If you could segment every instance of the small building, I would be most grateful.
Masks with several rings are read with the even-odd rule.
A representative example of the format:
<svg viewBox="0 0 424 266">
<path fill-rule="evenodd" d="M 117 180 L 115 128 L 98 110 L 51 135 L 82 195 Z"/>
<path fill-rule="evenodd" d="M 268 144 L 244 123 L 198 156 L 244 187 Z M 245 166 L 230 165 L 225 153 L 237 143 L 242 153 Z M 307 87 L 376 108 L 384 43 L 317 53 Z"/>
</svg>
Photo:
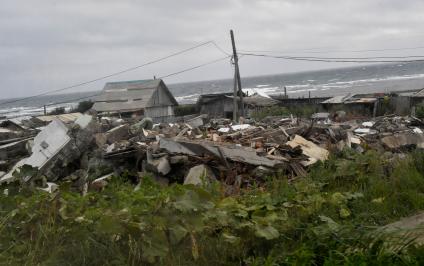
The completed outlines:
<svg viewBox="0 0 424 266">
<path fill-rule="evenodd" d="M 134 114 L 139 116 L 150 117 L 156 122 L 165 122 L 174 116 L 174 108 L 179 105 L 176 100 L 165 84 L 162 79 L 156 79 L 152 80 L 139 80 L 133 81 L 111 82 L 107 82 L 102 92 L 95 100 L 93 107 L 93 109 L 101 115 L 108 114 L 118 114 L 121 116 L 129 116 Z"/>
<path fill-rule="evenodd" d="M 234 103 L 234 96 L 232 92 L 227 93 L 209 94 L 205 94 L 200 96 L 197 102 L 198 109 L 201 114 L 206 114 L 211 117 L 217 117 L 233 119 Z M 253 113 L 261 109 L 279 104 L 279 101 L 269 97 L 265 97 L 257 94 L 247 97 L 245 93 L 244 96 L 243 101 L 245 109 L 245 115 L 249 117 Z M 241 112 L 241 101 L 239 97 L 237 97 L 238 111 Z"/>
<path fill-rule="evenodd" d="M 375 116 L 377 111 L 378 98 L 372 97 L 362 97 L 359 95 L 354 95 L 348 94 L 344 95 L 336 96 L 327 100 L 322 102 L 323 107 L 326 111 L 330 112 L 334 112 L 342 110 L 346 112 L 347 114 L 355 116 Z"/>
<path fill-rule="evenodd" d="M 266 108 L 277 105 L 280 103 L 279 101 L 269 97 L 265 97 L 258 94 L 254 94 L 251 96 L 247 97 L 243 99 L 245 108 L 247 112 L 248 117 L 257 112 L 265 108 Z"/>
<path fill-rule="evenodd" d="M 424 89 L 422 89 L 418 91 L 409 95 L 411 98 L 411 105 L 414 106 L 420 105 L 424 104 Z"/>
<path fill-rule="evenodd" d="M 211 117 L 216 117 L 233 119 L 234 102 L 234 98 L 233 93 L 229 93 L 205 94 L 200 96 L 197 102 L 198 109 L 200 112 L 200 114 L 206 114 Z M 238 105 L 240 111 L 240 99 L 238 99 Z"/>
</svg>

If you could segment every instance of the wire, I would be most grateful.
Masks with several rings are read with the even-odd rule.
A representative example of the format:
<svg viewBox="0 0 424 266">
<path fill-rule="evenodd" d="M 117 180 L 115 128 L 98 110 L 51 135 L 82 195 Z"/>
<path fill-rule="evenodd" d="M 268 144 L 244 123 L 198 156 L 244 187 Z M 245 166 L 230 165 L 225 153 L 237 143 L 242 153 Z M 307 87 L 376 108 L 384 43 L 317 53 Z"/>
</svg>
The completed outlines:
<svg viewBox="0 0 424 266">
<path fill-rule="evenodd" d="M 329 59 L 324 58 L 304 57 L 281 56 L 276 56 L 263 54 L 245 53 L 239 53 L 241 54 L 249 56 L 262 57 L 266 57 L 280 59 L 292 60 L 301 61 L 324 62 L 348 63 L 396 63 L 417 62 L 424 62 L 424 57 L 423 59 L 409 60 L 354 60 L 339 58 L 327 58 Z"/>
<path fill-rule="evenodd" d="M 74 99 L 69 100 L 65 102 L 60 102 L 52 103 L 41 106 L 39 107 L 48 106 L 63 104 L 68 103 L 73 103 L 73 102 L 85 99 L 87 99 L 98 96 L 102 93 L 96 93 L 96 94 L 88 96 L 86 96 Z"/>
<path fill-rule="evenodd" d="M 212 41 L 212 44 L 219 50 L 224 54 L 228 56 L 231 56 L 231 54 L 227 52 L 222 48 L 214 41 Z"/>
<path fill-rule="evenodd" d="M 370 57 L 304 57 L 306 56 L 301 57 L 295 56 L 295 58 L 314 59 L 333 60 L 362 60 L 381 59 L 394 59 L 413 58 L 419 58 L 424 59 L 424 56 L 412 55 L 414 56 L 390 56 Z M 294 57 L 292 56 L 286 56 L 289 57 Z"/>
<path fill-rule="evenodd" d="M 106 79 L 115 76 L 128 72 L 156 63 L 163 61 L 167 59 L 187 52 L 206 45 L 210 44 L 214 44 L 214 41 L 208 41 L 192 47 L 171 54 L 152 61 L 133 67 L 129 68 L 107 75 L 87 81 L 79 83 L 73 85 L 58 89 L 49 91 L 35 95 L 30 96 L 0 103 L 0 105 L 3 105 L 17 102 L 42 96 L 49 94 L 66 90 L 85 85 L 98 81 Z M 214 45 L 218 48 L 216 44 Z"/>
<path fill-rule="evenodd" d="M 203 64 L 192 67 L 176 72 L 159 77 L 159 79 L 161 79 L 176 75 L 189 71 L 202 67 L 215 63 L 219 62 L 231 57 L 232 56 L 225 56 L 227 57 L 220 58 Z"/>
<path fill-rule="evenodd" d="M 418 46 L 420 47 L 415 47 L 397 48 L 377 49 L 354 50 L 342 50 L 322 51 L 310 51 L 308 50 L 313 50 L 317 48 L 294 50 L 277 51 L 275 50 L 241 50 L 239 49 L 240 52 L 255 53 L 278 53 L 295 52 L 300 51 L 303 53 L 323 54 L 328 53 L 332 53 L 351 52 L 355 53 L 366 52 L 370 52 L 391 51 L 413 50 L 424 49 L 424 46 Z"/>
<path fill-rule="evenodd" d="M 211 61 L 192 67 L 175 72 L 171 73 L 158 77 L 158 79 L 162 79 L 177 75 L 183 73 L 193 70 L 209 65 L 222 61 L 231 57 L 232 56 L 228 56 L 221 58 Z M 92 95 L 70 100 L 65 102 L 54 103 L 46 105 L 46 106 L 50 106 L 55 105 L 67 103 L 73 103 L 73 102 L 81 100 L 90 98 L 101 95 L 101 93 L 96 93 L 98 94 Z M 142 84 L 146 84 L 156 81 L 154 80 L 145 80 L 147 81 L 140 83 Z M 39 106 L 42 107 L 44 106 Z"/>
</svg>

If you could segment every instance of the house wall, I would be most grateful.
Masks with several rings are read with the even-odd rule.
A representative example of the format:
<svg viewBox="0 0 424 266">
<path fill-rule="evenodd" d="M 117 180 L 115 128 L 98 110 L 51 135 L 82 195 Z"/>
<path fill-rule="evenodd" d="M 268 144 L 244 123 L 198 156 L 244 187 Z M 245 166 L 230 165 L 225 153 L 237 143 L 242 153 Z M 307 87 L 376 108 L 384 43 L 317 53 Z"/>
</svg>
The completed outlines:
<svg viewBox="0 0 424 266">
<path fill-rule="evenodd" d="M 390 100 L 390 105 L 391 105 L 393 109 L 395 114 L 400 115 L 409 115 L 411 111 L 411 100 L 412 98 L 404 96 L 398 96 L 396 97 L 391 97 Z"/>
<path fill-rule="evenodd" d="M 162 82 L 159 87 L 155 91 L 152 95 L 152 96 L 148 103 L 148 106 L 167 106 L 174 105 L 169 95 L 164 87 L 165 86 Z"/>
<path fill-rule="evenodd" d="M 144 115 L 151 118 L 155 123 L 162 122 L 166 122 L 171 121 L 175 114 L 174 109 L 175 105 L 171 98 L 170 94 L 168 93 L 164 83 L 161 82 L 157 89 L 156 89 L 148 103 L 148 107 L 146 107 Z"/>
<path fill-rule="evenodd" d="M 169 106 L 160 106 L 145 108 L 144 116 L 152 118 L 156 123 L 155 119 L 162 123 L 161 119 L 162 121 L 164 117 L 173 117 L 174 115 L 174 106 L 167 105 Z"/>
<path fill-rule="evenodd" d="M 209 115 L 211 117 L 221 117 L 232 118 L 233 108 L 233 99 L 229 98 L 223 98 L 218 100 L 206 103 L 207 104 L 202 104 L 200 108 L 200 113 Z"/>
<path fill-rule="evenodd" d="M 374 103 L 352 103 L 346 104 L 340 103 L 342 104 L 323 104 L 323 107 L 326 112 L 333 113 L 339 111 L 345 111 L 347 115 L 356 116 L 363 116 L 372 117 L 374 114 Z"/>
</svg>

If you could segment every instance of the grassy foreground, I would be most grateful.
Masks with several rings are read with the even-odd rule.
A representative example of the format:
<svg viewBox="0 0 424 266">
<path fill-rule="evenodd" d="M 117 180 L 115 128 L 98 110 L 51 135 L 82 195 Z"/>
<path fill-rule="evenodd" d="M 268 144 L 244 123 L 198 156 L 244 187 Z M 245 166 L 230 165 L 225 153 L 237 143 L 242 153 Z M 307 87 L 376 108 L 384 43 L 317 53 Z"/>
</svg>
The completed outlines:
<svg viewBox="0 0 424 266">
<path fill-rule="evenodd" d="M 373 152 L 359 155 L 347 151 L 323 163 L 314 166 L 308 177 L 289 182 L 283 176 L 270 177 L 265 186 L 246 189 L 239 195 L 225 196 L 219 184 L 207 190 L 191 186 L 173 185 L 164 189 L 146 177 L 138 191 L 122 177 L 116 177 L 103 192 L 92 192 L 83 197 L 63 185 L 56 196 L 28 189 L 9 188 L 9 196 L 0 194 L 0 265 L 9 265 L 294 265 L 424 265 L 424 248 L 415 246 L 409 238 L 386 234 L 377 228 L 424 209 L 424 153 L 415 152 L 401 159 L 392 159 Z"/>
</svg>

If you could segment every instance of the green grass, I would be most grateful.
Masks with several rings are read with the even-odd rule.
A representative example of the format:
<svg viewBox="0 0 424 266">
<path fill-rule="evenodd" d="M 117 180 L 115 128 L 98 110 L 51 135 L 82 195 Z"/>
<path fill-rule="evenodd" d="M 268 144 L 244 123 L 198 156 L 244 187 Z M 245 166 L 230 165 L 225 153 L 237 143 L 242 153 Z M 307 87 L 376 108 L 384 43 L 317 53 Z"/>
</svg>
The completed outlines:
<svg viewBox="0 0 424 266">
<path fill-rule="evenodd" d="M 313 114 L 319 111 L 319 109 L 314 107 L 308 106 L 300 106 L 298 107 L 294 106 L 288 107 L 276 106 L 272 106 L 270 107 L 266 107 L 252 113 L 251 117 L 259 121 L 269 116 L 287 116 L 292 115 L 296 117 L 303 118 L 310 118 L 312 114 Z"/>
<path fill-rule="evenodd" d="M 401 243 L 394 242 L 395 237 L 375 230 L 379 227 L 424 209 L 424 154 L 418 151 L 400 160 L 392 160 L 372 151 L 360 156 L 348 150 L 340 155 L 313 167 L 307 177 L 290 182 L 284 177 L 269 178 L 265 186 L 242 190 L 242 194 L 226 197 L 222 187 L 218 184 L 207 190 L 192 186 L 173 185 L 166 188 L 161 187 L 146 177 L 138 191 L 130 184 L 118 177 L 102 192 L 92 192 L 83 197 L 69 189 L 69 185 L 62 184 L 60 194 L 52 195 L 17 187 L 9 187 L 9 196 L 0 195 L 0 265 L 333 265 L 337 264 L 352 265 L 419 265 L 424 263 L 424 248 L 411 245 L 407 239 L 400 239 Z"/>
</svg>

